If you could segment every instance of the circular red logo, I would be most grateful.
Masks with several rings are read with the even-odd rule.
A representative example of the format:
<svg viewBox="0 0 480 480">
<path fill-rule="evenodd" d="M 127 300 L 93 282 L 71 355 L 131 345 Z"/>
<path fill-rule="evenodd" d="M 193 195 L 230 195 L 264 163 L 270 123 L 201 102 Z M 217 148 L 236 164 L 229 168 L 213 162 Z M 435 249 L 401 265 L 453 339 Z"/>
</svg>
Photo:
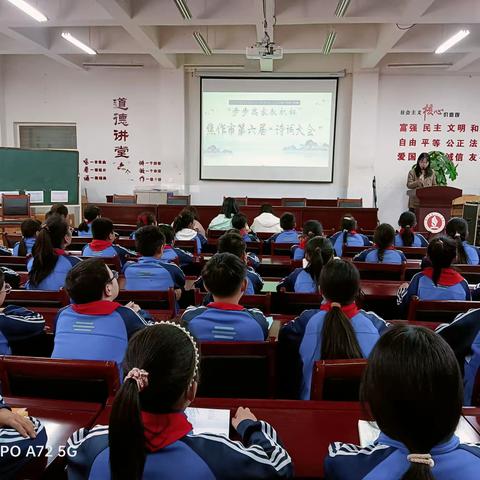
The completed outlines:
<svg viewBox="0 0 480 480">
<path fill-rule="evenodd" d="M 446 220 L 442 214 L 438 212 L 431 212 L 425 216 L 424 221 L 424 226 L 427 231 L 435 234 L 440 232 L 444 230 L 446 224 Z"/>
</svg>

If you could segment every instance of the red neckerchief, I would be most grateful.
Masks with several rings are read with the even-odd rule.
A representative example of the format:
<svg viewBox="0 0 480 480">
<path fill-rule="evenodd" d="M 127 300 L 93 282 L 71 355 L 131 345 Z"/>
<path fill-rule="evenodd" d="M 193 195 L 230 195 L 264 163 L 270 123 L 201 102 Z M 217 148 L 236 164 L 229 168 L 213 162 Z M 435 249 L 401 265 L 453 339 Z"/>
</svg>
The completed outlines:
<svg viewBox="0 0 480 480">
<path fill-rule="evenodd" d="M 352 304 L 342 306 L 341 309 L 344 314 L 350 319 L 357 315 L 359 311 L 356 304 L 354 303 L 350 303 Z M 320 306 L 320 310 L 326 311 L 330 311 L 332 307 L 332 305 L 331 307 L 332 302 L 327 302 L 325 303 L 324 303 Z"/>
<path fill-rule="evenodd" d="M 401 235 L 406 231 L 405 228 L 401 228 L 399 231 L 400 236 Z M 413 227 L 410 227 L 410 233 L 411 231 L 414 235 L 415 232 Z"/>
<path fill-rule="evenodd" d="M 437 283 L 446 286 L 452 286 L 457 284 L 464 280 L 464 279 L 458 272 L 451 268 L 443 268 Z M 427 267 L 421 272 L 426 276 L 432 280 L 433 274 L 433 267 Z"/>
<path fill-rule="evenodd" d="M 164 250 L 173 250 L 173 247 L 170 245 L 165 245 L 164 248 Z"/>
<path fill-rule="evenodd" d="M 348 234 L 354 235 L 358 233 L 357 232 L 356 230 L 351 230 L 347 232 L 349 233 Z"/>
<path fill-rule="evenodd" d="M 112 246 L 112 242 L 108 240 L 100 240 L 96 239 L 91 241 L 89 245 L 92 250 L 95 251 L 102 251 Z"/>
<path fill-rule="evenodd" d="M 240 305 L 222 302 L 209 302 L 211 303 L 207 304 L 207 308 L 214 308 L 222 310 L 230 310 L 237 311 L 244 310 L 244 307 Z"/>
<path fill-rule="evenodd" d="M 55 254 L 59 256 L 63 255 L 67 255 L 70 254 L 63 249 L 57 248 L 55 248 L 53 249 Z"/>
<path fill-rule="evenodd" d="M 248 232 L 246 228 L 244 228 L 240 230 L 240 235 L 243 237 L 247 235 L 248 237 Z"/>
<path fill-rule="evenodd" d="M 183 412 L 163 414 L 156 414 L 142 411 L 141 416 L 144 427 L 145 445 L 147 450 L 151 452 L 155 452 L 172 444 L 183 437 L 191 431 L 193 427 L 189 422 Z"/>
<path fill-rule="evenodd" d="M 303 238 L 300 240 L 299 247 L 299 248 L 304 250 L 307 242 L 310 239 L 308 238 Z"/>
<path fill-rule="evenodd" d="M 76 313 L 88 315 L 109 315 L 122 305 L 118 302 L 114 302 L 106 300 L 100 300 L 82 304 L 71 304 L 72 308 Z"/>
</svg>

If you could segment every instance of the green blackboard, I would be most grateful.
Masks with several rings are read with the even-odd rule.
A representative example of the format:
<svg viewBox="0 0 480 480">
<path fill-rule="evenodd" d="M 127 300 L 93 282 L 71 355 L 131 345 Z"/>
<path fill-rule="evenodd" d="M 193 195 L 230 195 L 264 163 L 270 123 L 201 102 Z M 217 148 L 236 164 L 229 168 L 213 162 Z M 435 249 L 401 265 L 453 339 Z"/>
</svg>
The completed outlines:
<svg viewBox="0 0 480 480">
<path fill-rule="evenodd" d="M 0 192 L 11 191 L 44 191 L 44 203 L 32 203 L 32 205 L 51 205 L 51 191 L 68 191 L 68 204 L 79 205 L 79 174 L 78 151 L 68 150 L 50 150 L 7 148 L 0 148 Z"/>
</svg>

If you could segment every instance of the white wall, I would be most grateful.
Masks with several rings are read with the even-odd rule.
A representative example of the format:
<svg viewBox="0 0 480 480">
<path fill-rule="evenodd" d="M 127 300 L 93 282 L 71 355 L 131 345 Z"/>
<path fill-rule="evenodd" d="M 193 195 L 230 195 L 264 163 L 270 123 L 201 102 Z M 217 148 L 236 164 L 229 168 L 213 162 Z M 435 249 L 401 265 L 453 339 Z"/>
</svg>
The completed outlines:
<svg viewBox="0 0 480 480">
<path fill-rule="evenodd" d="M 334 181 L 330 184 L 299 184 L 199 181 L 199 78 L 182 70 L 164 70 L 153 68 L 132 71 L 116 70 L 74 71 L 42 56 L 4 56 L 0 66 L 0 140 L 4 146 L 14 146 L 14 122 L 72 122 L 77 124 L 78 146 L 81 159 L 107 159 L 109 182 L 85 182 L 90 200 L 103 201 L 106 193 L 130 193 L 138 183 L 138 174 L 126 175 L 119 173 L 114 164 L 113 118 L 112 99 L 121 96 L 128 97 L 131 163 L 135 168 L 140 160 L 162 162 L 161 187 L 189 191 L 195 203 L 218 204 L 224 195 L 331 197 L 343 196 L 363 197 L 365 206 L 372 206 L 371 180 L 376 175 L 381 221 L 395 222 L 407 205 L 405 181 L 412 162 L 396 160 L 399 149 L 399 123 L 412 121 L 400 115 L 400 109 L 421 108 L 427 103 L 462 115 L 452 123 L 475 123 L 480 101 L 477 92 L 478 77 L 460 76 L 418 76 L 384 75 L 377 72 L 357 73 L 351 56 L 339 56 L 335 59 L 318 56 L 299 55 L 286 62 L 279 62 L 276 71 L 313 72 L 347 70 L 347 75 L 339 83 Z M 480 176 L 477 163 L 465 160 L 459 164 L 459 180 L 453 185 L 463 189 L 465 193 L 478 193 Z M 461 148 L 444 149 L 443 144 L 451 137 L 456 141 L 463 135 L 443 132 L 437 134 L 442 143 L 440 149 L 457 153 Z M 407 150 L 418 154 L 434 147 L 418 145 Z M 463 134 L 467 142 L 480 136 Z M 423 116 L 416 116 L 415 123 L 423 125 Z M 414 135 L 420 141 L 424 136 L 422 131 Z M 448 124 L 450 120 L 441 118 L 441 124 Z M 6 103 L 2 109 L 2 89 Z"/>
</svg>

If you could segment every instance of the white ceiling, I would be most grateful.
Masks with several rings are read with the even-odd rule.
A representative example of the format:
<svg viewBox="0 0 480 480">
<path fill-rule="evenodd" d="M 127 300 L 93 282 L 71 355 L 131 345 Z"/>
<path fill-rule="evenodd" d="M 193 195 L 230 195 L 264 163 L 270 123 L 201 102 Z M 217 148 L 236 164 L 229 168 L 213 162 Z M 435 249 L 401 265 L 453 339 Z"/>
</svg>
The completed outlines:
<svg viewBox="0 0 480 480">
<path fill-rule="evenodd" d="M 83 68 L 83 62 L 110 63 L 140 63 L 168 68 L 177 68 L 190 63 L 215 63 L 246 64 L 245 49 L 263 36 L 263 20 L 264 2 L 269 35 L 284 51 L 285 58 L 274 63 L 274 70 L 294 54 L 310 55 L 312 59 L 320 56 L 327 32 L 333 28 L 338 33 L 331 56 L 354 56 L 356 69 L 386 68 L 390 63 L 450 63 L 441 71 L 460 72 L 480 72 L 480 0 L 352 0 L 345 17 L 341 18 L 333 16 L 338 0 L 185 0 L 192 14 L 192 20 L 184 20 L 172 0 L 27 0 L 49 18 L 48 22 L 38 23 L 5 0 L 0 0 L 0 55 L 40 54 L 73 68 Z M 434 50 L 442 41 L 462 28 L 468 28 L 472 34 L 443 55 L 434 55 Z M 67 28 L 73 34 L 96 50 L 99 54 L 90 58 L 60 37 L 61 32 Z M 201 31 L 213 52 L 213 57 L 204 56 L 192 35 L 192 31 Z"/>
</svg>

